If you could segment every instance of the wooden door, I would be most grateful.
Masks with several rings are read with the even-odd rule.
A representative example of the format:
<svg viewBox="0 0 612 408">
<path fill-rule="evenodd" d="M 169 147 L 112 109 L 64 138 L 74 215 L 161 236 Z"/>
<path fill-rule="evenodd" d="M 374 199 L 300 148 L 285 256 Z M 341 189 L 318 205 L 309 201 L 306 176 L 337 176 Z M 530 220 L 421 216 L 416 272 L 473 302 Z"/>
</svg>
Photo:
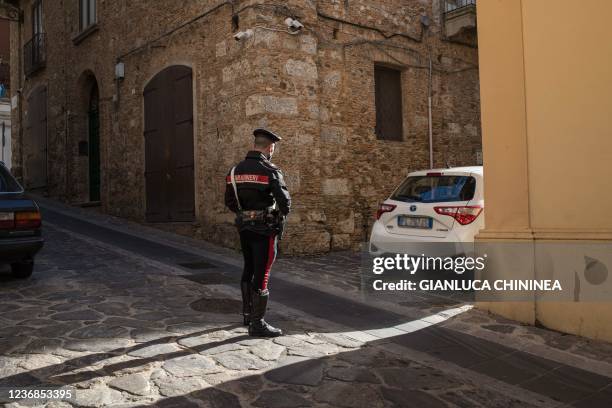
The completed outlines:
<svg viewBox="0 0 612 408">
<path fill-rule="evenodd" d="M 94 202 L 100 201 L 101 197 L 100 192 L 101 181 L 100 160 L 100 130 L 99 107 L 99 95 L 97 85 L 94 85 L 90 97 L 88 113 L 88 138 L 89 178 L 89 201 Z"/>
<path fill-rule="evenodd" d="M 28 99 L 28 108 L 26 120 L 26 128 L 24 144 L 24 157 L 25 177 L 24 181 L 27 188 L 33 189 L 46 187 L 47 183 L 47 91 L 46 87 L 41 87 L 33 90 Z"/>
<path fill-rule="evenodd" d="M 145 119 L 145 152 L 146 220 L 152 222 L 168 222 L 193 221 L 195 213 L 193 115 L 192 69 L 184 66 L 171 66 L 157 74 L 144 89 Z"/>
</svg>

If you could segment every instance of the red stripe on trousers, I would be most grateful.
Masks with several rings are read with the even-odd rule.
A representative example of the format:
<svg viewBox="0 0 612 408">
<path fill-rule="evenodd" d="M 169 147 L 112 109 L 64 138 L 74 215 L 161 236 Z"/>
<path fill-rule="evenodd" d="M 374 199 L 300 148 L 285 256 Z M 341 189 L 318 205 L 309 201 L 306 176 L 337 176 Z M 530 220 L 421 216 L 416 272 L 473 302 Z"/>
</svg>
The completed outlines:
<svg viewBox="0 0 612 408">
<path fill-rule="evenodd" d="M 261 290 L 263 290 L 267 289 L 268 282 L 269 278 L 269 274 L 273 263 L 274 261 L 274 249 L 275 235 L 271 235 L 269 239 L 268 259 L 267 262 L 264 277 L 263 277 Z"/>
</svg>

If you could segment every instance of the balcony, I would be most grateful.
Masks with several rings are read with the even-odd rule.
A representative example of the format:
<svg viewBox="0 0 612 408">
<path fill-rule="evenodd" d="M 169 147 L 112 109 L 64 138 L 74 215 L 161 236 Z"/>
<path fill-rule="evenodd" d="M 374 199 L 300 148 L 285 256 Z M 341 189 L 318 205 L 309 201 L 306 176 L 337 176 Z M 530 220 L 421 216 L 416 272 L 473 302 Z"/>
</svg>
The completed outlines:
<svg viewBox="0 0 612 408">
<path fill-rule="evenodd" d="M 445 28 L 447 37 L 451 38 L 463 36 L 465 34 L 475 36 L 476 30 L 476 0 L 446 0 L 445 2 L 444 14 Z"/>
<path fill-rule="evenodd" d="M 44 33 L 34 34 L 31 40 L 24 45 L 24 68 L 26 76 L 30 76 L 45 66 L 46 62 L 46 37 Z"/>
</svg>

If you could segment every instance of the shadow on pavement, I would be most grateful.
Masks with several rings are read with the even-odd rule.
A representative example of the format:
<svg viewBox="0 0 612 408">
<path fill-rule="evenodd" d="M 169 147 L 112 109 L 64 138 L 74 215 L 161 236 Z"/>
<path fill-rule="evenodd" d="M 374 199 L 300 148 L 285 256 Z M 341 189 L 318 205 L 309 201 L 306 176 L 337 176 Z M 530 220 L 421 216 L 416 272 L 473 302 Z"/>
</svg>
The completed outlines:
<svg viewBox="0 0 612 408">
<path fill-rule="evenodd" d="M 196 407 L 199 400 L 218 408 L 248 406 L 272 408 L 305 407 L 321 404 L 326 406 L 350 408 L 404 407 L 425 408 L 460 406 L 465 407 L 519 407 L 524 408 L 562 404 L 568 406 L 584 408 L 608 408 L 612 400 L 611 392 L 601 391 L 603 384 L 588 377 L 578 378 L 570 376 L 566 385 L 561 380 L 561 375 L 535 389 L 528 386 L 530 381 L 543 375 L 528 375 L 517 383 L 518 387 L 543 394 L 550 399 L 525 392 L 501 392 L 493 386 L 473 382 L 459 375 L 454 375 L 368 346 L 360 349 L 320 358 L 308 359 L 295 356 L 286 356 L 279 361 L 280 366 L 261 374 L 247 376 L 190 392 L 186 394 L 167 398 L 142 406 L 171 407 Z M 416 333 L 400 337 L 415 338 Z M 502 363 L 499 368 L 501 374 L 505 368 Z"/>
<path fill-rule="evenodd" d="M 7 388 L 19 386 L 29 386 L 42 385 L 43 381 L 40 378 L 52 373 L 48 378 L 50 384 L 58 383 L 68 385 L 109 375 L 119 371 L 143 366 L 156 361 L 163 361 L 198 353 L 214 348 L 248 339 L 247 334 L 220 341 L 215 341 L 174 352 L 162 354 L 155 354 L 155 349 L 151 350 L 151 356 L 116 363 L 104 366 L 103 369 L 86 371 L 75 374 L 65 374 L 71 371 L 87 368 L 105 360 L 124 355 L 137 354 L 139 350 L 144 350 L 155 346 L 170 345 L 179 341 L 195 337 L 203 336 L 224 330 L 231 330 L 242 326 L 239 325 L 231 325 L 192 333 L 187 335 L 161 338 L 130 347 L 114 349 L 107 352 L 90 354 L 85 356 L 67 360 L 60 364 L 47 366 L 38 370 L 32 370 L 22 373 L 0 378 L 0 388 Z"/>
</svg>

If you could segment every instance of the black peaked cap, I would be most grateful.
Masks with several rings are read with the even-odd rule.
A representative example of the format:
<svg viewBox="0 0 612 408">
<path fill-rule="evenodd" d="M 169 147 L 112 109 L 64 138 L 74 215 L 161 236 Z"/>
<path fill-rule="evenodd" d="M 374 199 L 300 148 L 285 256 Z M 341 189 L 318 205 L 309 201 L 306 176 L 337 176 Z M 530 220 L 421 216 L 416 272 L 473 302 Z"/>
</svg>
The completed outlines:
<svg viewBox="0 0 612 408">
<path fill-rule="evenodd" d="M 265 137 L 269 139 L 274 143 L 278 142 L 282 140 L 282 138 L 274 133 L 266 129 L 260 128 L 258 128 L 253 131 L 253 135 L 256 137 L 260 136 Z"/>
</svg>

